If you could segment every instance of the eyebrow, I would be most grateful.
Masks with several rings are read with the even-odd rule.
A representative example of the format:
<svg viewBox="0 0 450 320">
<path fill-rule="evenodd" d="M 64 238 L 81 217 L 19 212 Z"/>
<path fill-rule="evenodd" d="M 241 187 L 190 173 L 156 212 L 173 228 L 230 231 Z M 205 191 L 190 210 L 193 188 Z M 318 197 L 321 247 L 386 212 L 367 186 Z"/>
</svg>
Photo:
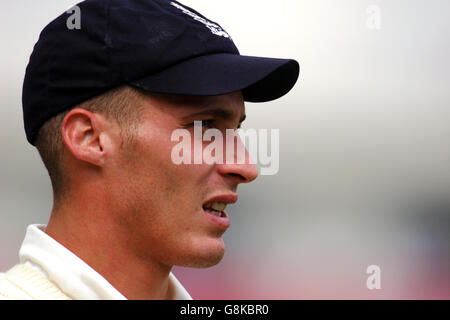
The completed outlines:
<svg viewBox="0 0 450 320">
<path fill-rule="evenodd" d="M 183 117 L 183 120 L 191 119 L 196 117 L 199 116 L 211 115 L 222 118 L 227 120 L 231 120 L 234 118 L 234 114 L 231 112 L 227 110 L 223 109 L 209 109 L 211 110 L 206 110 L 191 114 L 187 116 Z M 244 114 L 241 118 L 239 122 L 240 125 L 246 119 L 246 115 Z"/>
</svg>

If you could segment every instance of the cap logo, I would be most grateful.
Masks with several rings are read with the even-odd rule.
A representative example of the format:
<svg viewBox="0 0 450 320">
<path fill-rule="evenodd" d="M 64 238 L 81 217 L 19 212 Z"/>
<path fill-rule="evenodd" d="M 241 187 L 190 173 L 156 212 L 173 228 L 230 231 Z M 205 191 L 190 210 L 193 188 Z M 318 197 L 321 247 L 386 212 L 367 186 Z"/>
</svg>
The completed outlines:
<svg viewBox="0 0 450 320">
<path fill-rule="evenodd" d="M 223 30 L 220 26 L 209 21 L 192 12 L 184 7 L 174 2 L 170 2 L 171 5 L 177 8 L 183 12 L 185 14 L 191 16 L 193 19 L 202 23 L 214 34 L 218 36 L 222 36 L 226 38 L 231 38 L 228 33 Z"/>
</svg>

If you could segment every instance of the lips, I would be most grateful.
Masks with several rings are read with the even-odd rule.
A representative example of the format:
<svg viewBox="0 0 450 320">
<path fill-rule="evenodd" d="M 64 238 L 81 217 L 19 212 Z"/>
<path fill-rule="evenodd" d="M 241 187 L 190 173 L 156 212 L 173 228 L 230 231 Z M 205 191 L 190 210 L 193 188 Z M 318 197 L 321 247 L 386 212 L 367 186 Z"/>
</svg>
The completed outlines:
<svg viewBox="0 0 450 320">
<path fill-rule="evenodd" d="M 238 199 L 238 195 L 236 194 L 222 194 L 224 195 L 219 195 L 211 198 L 204 202 L 203 206 L 211 204 L 215 202 L 221 203 L 228 204 L 236 203 Z"/>
<path fill-rule="evenodd" d="M 229 218 L 225 211 L 224 211 L 227 205 L 237 202 L 238 198 L 237 194 L 226 194 L 213 197 L 204 202 L 203 206 L 203 210 L 208 216 L 212 222 L 225 229 L 228 228 L 230 223 Z"/>
<path fill-rule="evenodd" d="M 222 212 L 226 209 L 227 204 L 233 203 L 237 202 L 238 196 L 235 194 L 229 194 L 227 195 L 221 195 L 211 198 L 204 203 L 202 207 L 206 211 L 210 213 L 220 217 Z"/>
</svg>

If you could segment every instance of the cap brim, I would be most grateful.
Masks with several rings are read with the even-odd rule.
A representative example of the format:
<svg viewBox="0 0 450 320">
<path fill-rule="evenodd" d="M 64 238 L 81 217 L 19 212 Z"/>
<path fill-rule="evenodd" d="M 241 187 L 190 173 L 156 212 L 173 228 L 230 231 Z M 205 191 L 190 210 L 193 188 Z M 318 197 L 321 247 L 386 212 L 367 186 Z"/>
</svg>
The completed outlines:
<svg viewBox="0 0 450 320">
<path fill-rule="evenodd" d="M 244 101 L 255 102 L 264 102 L 278 99 L 290 91 L 296 83 L 299 76 L 300 67 L 297 61 L 289 59 L 282 59 L 258 57 L 222 53 L 200 56 L 186 60 L 150 76 L 128 82 L 130 84 L 149 92 L 190 95 L 217 95 L 226 94 L 237 91 L 243 91 Z"/>
</svg>

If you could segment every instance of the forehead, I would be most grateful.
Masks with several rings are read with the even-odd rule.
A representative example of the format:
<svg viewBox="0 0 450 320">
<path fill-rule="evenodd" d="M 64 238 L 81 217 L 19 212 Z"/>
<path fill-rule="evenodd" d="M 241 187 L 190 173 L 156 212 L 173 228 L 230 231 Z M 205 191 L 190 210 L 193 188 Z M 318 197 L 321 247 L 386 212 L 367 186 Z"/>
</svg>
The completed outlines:
<svg viewBox="0 0 450 320">
<path fill-rule="evenodd" d="M 184 117 L 190 114 L 214 109 L 222 109 L 227 111 L 234 116 L 233 117 L 238 118 L 245 114 L 245 106 L 242 94 L 239 90 L 238 92 L 230 93 L 230 94 L 214 96 L 194 96 L 182 95 L 160 94 L 148 94 L 146 98 L 146 103 L 155 111 L 177 117 Z"/>
</svg>

